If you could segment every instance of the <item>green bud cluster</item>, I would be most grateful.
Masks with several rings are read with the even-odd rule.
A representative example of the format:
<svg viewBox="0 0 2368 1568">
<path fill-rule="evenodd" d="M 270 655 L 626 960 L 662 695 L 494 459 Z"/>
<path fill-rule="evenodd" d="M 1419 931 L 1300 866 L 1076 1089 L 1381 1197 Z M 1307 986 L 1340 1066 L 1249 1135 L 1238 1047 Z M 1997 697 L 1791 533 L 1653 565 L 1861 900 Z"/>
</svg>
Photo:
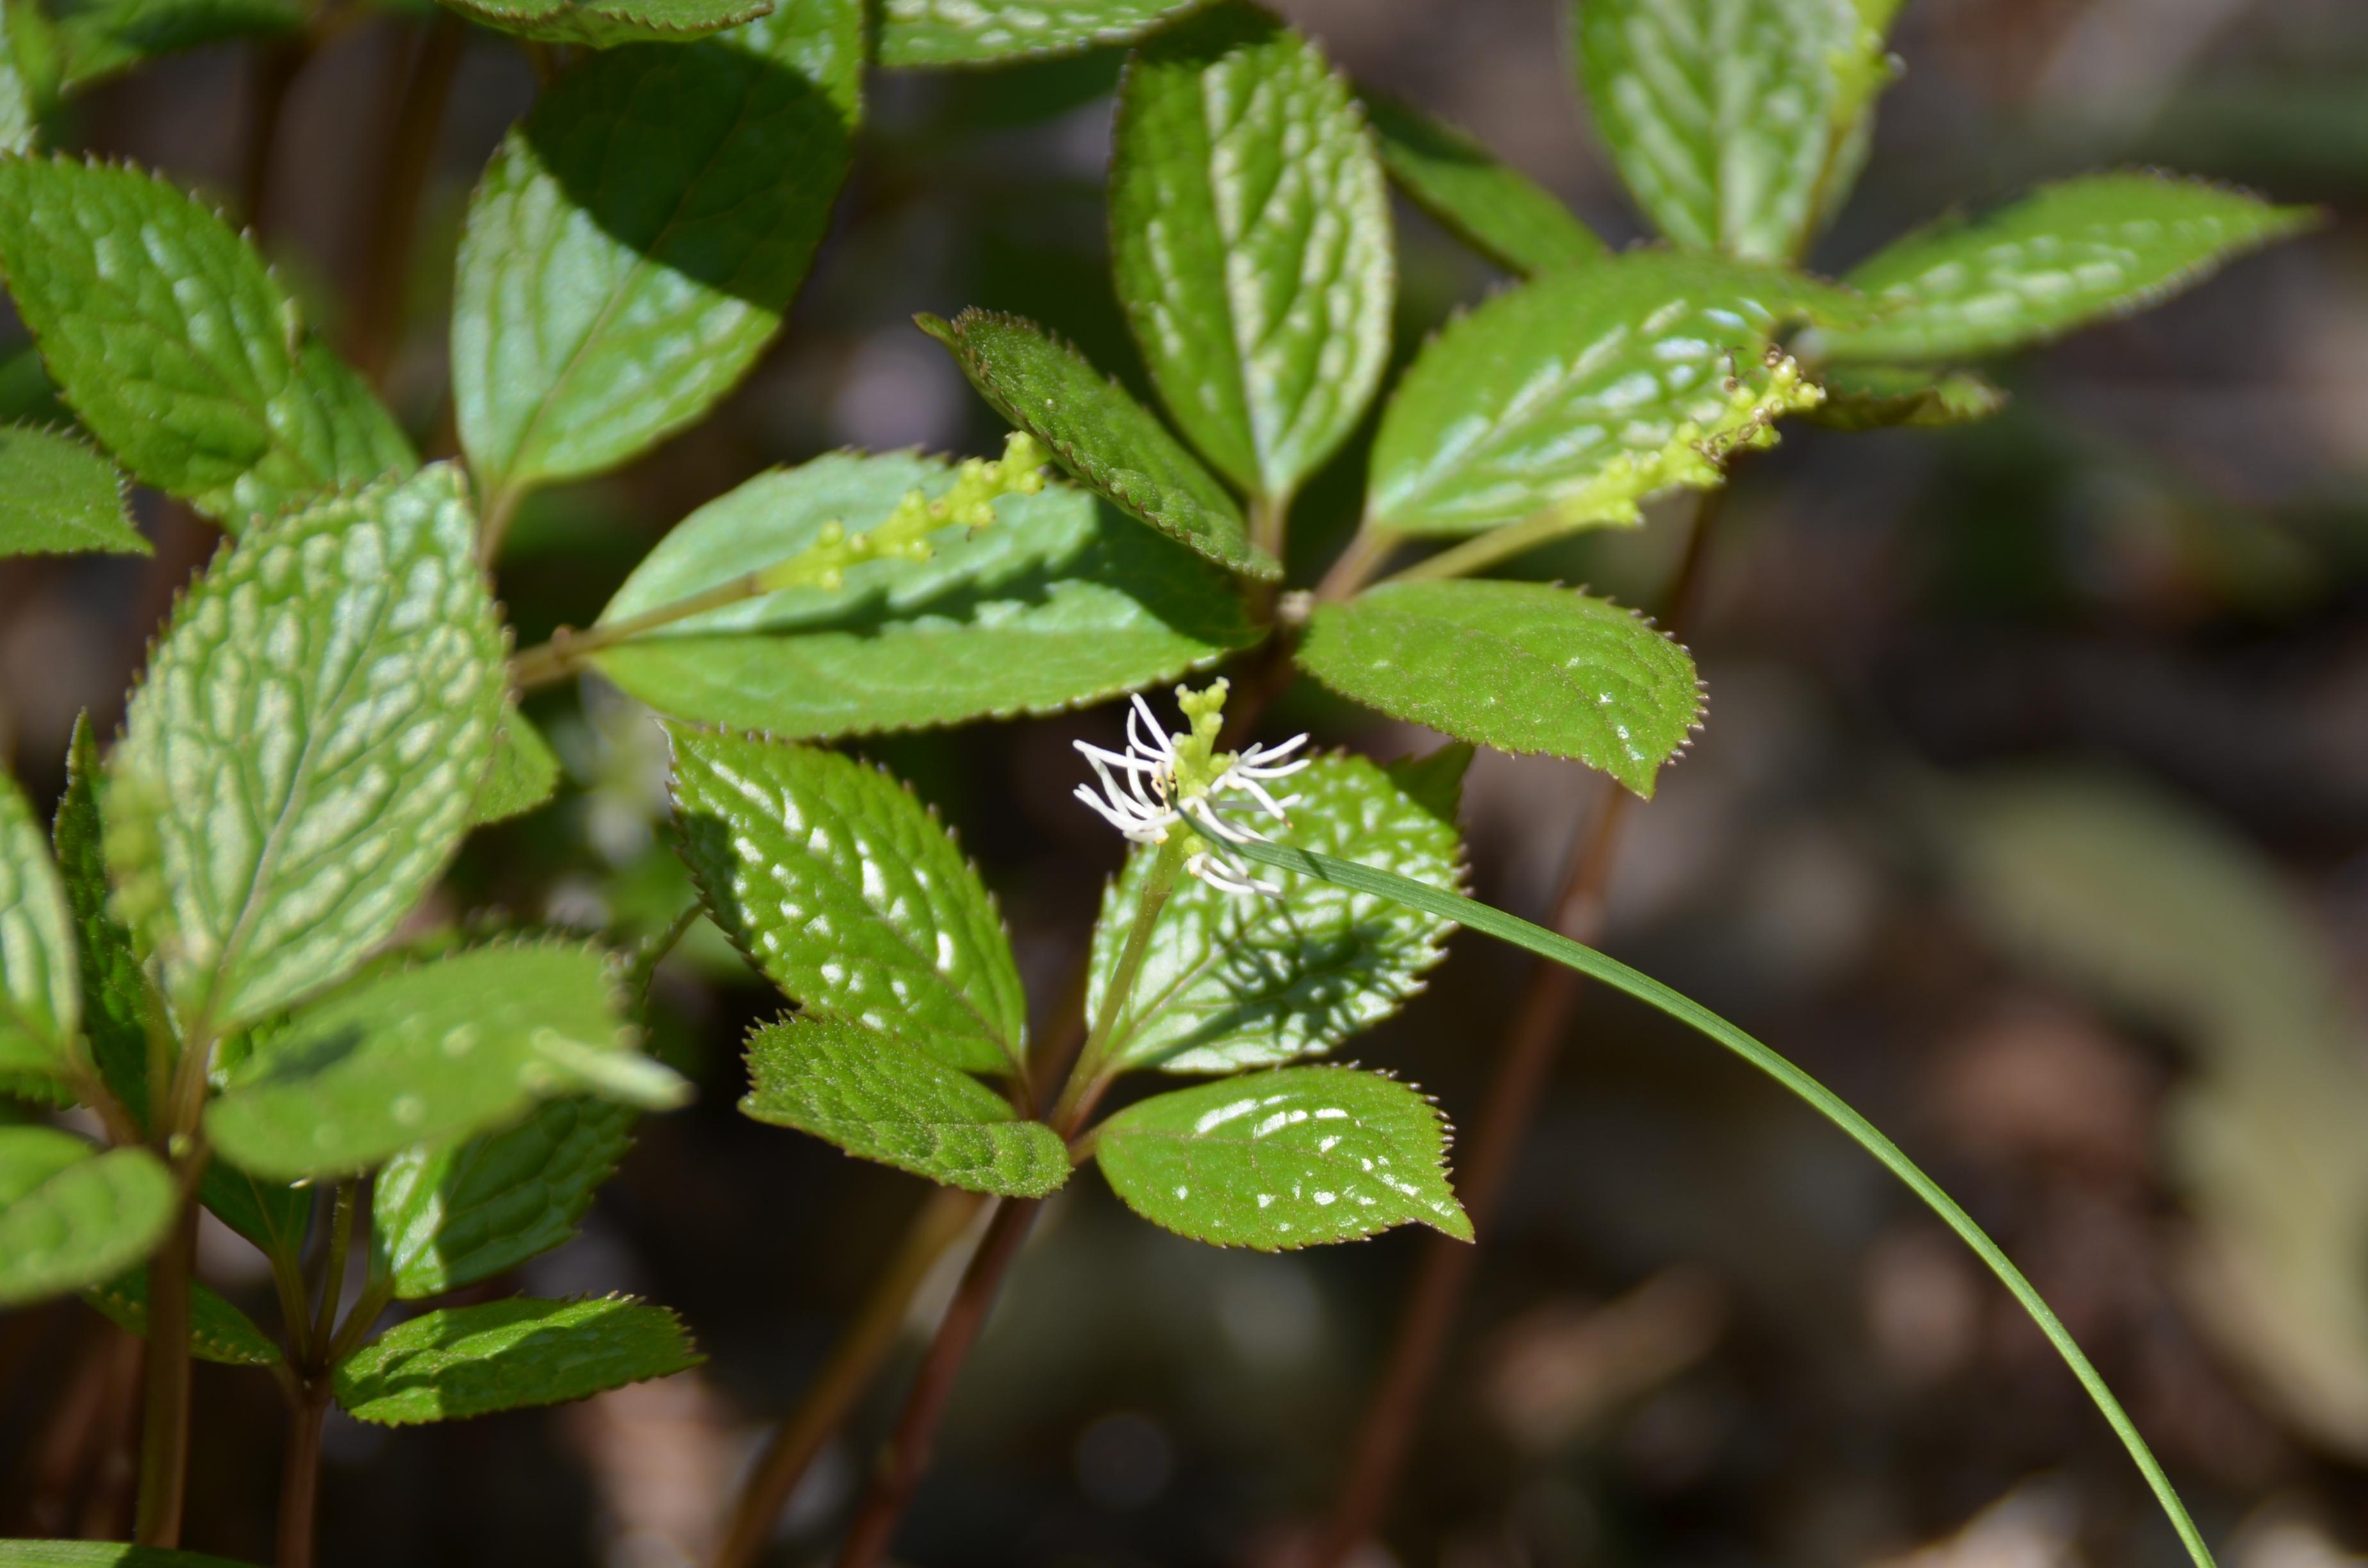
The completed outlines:
<svg viewBox="0 0 2368 1568">
<path fill-rule="evenodd" d="M 934 499 L 916 487 L 907 491 L 882 523 L 866 532 L 850 534 L 840 520 L 825 524 L 813 545 L 759 574 L 759 592 L 768 593 L 797 586 L 813 586 L 834 592 L 844 585 L 844 573 L 853 566 L 882 559 L 925 562 L 936 554 L 932 538 L 941 529 L 957 527 L 974 531 L 994 522 L 993 502 L 1005 495 L 1039 494 L 1045 483 L 1042 470 L 1052 455 L 1041 441 L 1023 431 L 1009 435 L 1001 460 L 968 459 L 958 466 L 953 485 Z"/>
</svg>

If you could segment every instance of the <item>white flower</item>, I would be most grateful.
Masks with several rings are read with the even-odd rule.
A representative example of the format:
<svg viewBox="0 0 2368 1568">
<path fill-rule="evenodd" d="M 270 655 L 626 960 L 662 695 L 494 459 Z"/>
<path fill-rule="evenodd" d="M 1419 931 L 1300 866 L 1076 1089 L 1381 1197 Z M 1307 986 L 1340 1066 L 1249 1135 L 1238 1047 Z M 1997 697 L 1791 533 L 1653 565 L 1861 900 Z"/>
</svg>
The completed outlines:
<svg viewBox="0 0 2368 1568">
<path fill-rule="evenodd" d="M 1075 796 L 1134 843 L 1166 843 L 1170 829 L 1181 825 L 1200 838 L 1201 845 L 1184 863 L 1189 872 L 1224 892 L 1280 896 L 1280 885 L 1254 878 L 1224 856 L 1219 846 L 1267 841 L 1265 835 L 1227 812 L 1252 804 L 1276 822 L 1287 822 L 1286 810 L 1302 800 L 1297 794 L 1279 798 L 1266 787 L 1308 767 L 1308 757 L 1285 761 L 1308 740 L 1304 733 L 1274 746 L 1253 745 L 1226 758 L 1210 757 L 1210 741 L 1189 729 L 1172 736 L 1165 732 L 1143 698 L 1137 695 L 1127 721 L 1127 750 L 1120 754 L 1080 740 L 1074 743 L 1100 778 L 1101 792 L 1081 784 Z M 1182 780 L 1218 768 L 1212 779 L 1197 787 Z"/>
</svg>

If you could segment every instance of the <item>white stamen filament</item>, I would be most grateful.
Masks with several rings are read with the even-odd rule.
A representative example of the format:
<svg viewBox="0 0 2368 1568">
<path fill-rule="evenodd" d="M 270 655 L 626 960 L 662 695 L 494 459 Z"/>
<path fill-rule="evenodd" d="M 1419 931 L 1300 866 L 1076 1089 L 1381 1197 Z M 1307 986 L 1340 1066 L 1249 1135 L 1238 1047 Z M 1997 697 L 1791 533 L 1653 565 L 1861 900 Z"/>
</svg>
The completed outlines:
<svg viewBox="0 0 2368 1568">
<path fill-rule="evenodd" d="M 1268 841 L 1261 832 L 1224 813 L 1227 796 L 1242 797 L 1275 822 L 1287 822 L 1287 810 L 1303 800 L 1297 793 L 1279 797 L 1266 787 L 1308 767 L 1310 758 L 1291 756 L 1307 742 L 1304 733 L 1275 745 L 1253 745 L 1235 755 L 1208 788 L 1185 798 L 1177 779 L 1178 738 L 1165 731 L 1143 697 L 1133 697 L 1126 723 L 1127 751 L 1118 753 L 1080 740 L 1073 743 L 1091 767 L 1101 787 L 1077 786 L 1074 795 L 1133 843 L 1162 844 L 1179 824 L 1199 835 L 1206 846 L 1186 859 L 1186 871 L 1227 893 L 1281 896 L 1281 885 L 1250 875 L 1216 853 L 1222 846 Z"/>
</svg>

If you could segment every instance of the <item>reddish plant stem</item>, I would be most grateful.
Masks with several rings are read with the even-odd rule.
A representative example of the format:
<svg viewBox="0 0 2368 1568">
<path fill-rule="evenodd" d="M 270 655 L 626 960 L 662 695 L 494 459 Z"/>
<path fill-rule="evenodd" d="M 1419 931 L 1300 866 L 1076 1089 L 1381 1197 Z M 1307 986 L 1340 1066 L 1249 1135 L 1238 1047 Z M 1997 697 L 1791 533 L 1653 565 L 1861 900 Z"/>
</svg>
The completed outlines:
<svg viewBox="0 0 2368 1568">
<path fill-rule="evenodd" d="M 195 1202 L 184 1199 L 171 1233 L 149 1264 L 145 1391 L 142 1436 L 142 1479 L 134 1540 L 138 1545 L 167 1548 L 178 1545 L 186 1498 L 191 1370 L 188 1345 L 198 1211 Z"/>
<path fill-rule="evenodd" d="M 308 1380 L 296 1398 L 290 1402 L 289 1429 L 280 1489 L 277 1568 L 313 1568 L 322 1431 L 330 1393 L 325 1377 Z"/>
<path fill-rule="evenodd" d="M 1476 1247 L 1434 1236 L 1428 1243 L 1329 1517 L 1310 1560 L 1312 1568 L 1338 1568 L 1376 1529 L 1393 1495 L 1479 1256 Z M 1456 1192 L 1476 1228 L 1484 1228 L 1492 1217 L 1540 1102 L 1584 983 L 1576 971 L 1538 960 L 1530 974 L 1472 1138 L 1457 1148 Z M 1589 828 L 1576 841 L 1551 912 L 1554 929 L 1590 946 L 1597 939 L 1631 795 L 1609 782 Z M 1690 616 L 1724 495 L 1725 489 L 1710 492 L 1696 508 L 1685 551 L 1668 593 L 1664 623 L 1673 636 Z"/>
<path fill-rule="evenodd" d="M 365 238 L 364 270 L 357 294 L 350 357 L 357 369 L 374 386 L 381 386 L 401 336 L 404 295 L 421 199 L 430 173 L 450 86 L 466 44 L 467 26 L 453 13 L 439 7 L 410 57 L 390 119 L 378 188 L 381 195 Z"/>
</svg>

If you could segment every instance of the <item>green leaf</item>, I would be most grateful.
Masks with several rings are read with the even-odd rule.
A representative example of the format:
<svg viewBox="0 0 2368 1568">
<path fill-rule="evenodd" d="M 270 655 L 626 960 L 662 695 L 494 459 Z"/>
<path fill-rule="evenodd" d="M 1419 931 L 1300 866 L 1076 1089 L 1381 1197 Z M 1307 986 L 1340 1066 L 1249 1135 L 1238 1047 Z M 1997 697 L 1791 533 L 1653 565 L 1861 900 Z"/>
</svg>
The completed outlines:
<svg viewBox="0 0 2368 1568">
<path fill-rule="evenodd" d="M 393 1327 L 335 1367 L 332 1384 L 339 1405 L 357 1419 L 380 1425 L 411 1425 L 570 1402 L 621 1386 L 683 1371 L 702 1362 L 674 1313 L 622 1298 L 564 1301 L 514 1298 L 478 1305 L 429 1312 Z"/>
<path fill-rule="evenodd" d="M 1311 44 L 1262 10 L 1229 0 L 1166 28 L 1133 54 L 1120 96 L 1109 198 L 1112 259 L 1120 296 L 1155 384 L 1175 421 L 1219 469 L 1256 495 L 1286 498 L 1338 446 L 1368 404 L 1389 354 L 1395 272 L 1387 196 L 1380 165 L 1350 88 Z"/>
<path fill-rule="evenodd" d="M 117 1543 L 52 1540 L 0 1540 L 0 1568 L 247 1568 L 243 1564 L 210 1555 Z"/>
<path fill-rule="evenodd" d="M 1280 580 L 1281 565 L 1248 540 L 1240 508 L 1227 491 L 1151 414 L 1071 347 L 1026 319 L 972 308 L 949 323 L 931 314 L 915 318 L 923 329 L 947 346 L 980 393 L 1008 420 L 1046 442 L 1067 472 L 1128 513 L 1214 562 L 1258 580 Z"/>
<path fill-rule="evenodd" d="M 245 1312 L 205 1286 L 193 1283 L 190 1308 L 190 1349 L 195 1358 L 222 1365 L 270 1366 L 284 1360 L 283 1351 Z M 147 1335 L 147 1280 L 145 1269 L 133 1269 L 109 1281 L 80 1291 L 83 1300 L 117 1325 L 142 1339 Z"/>
<path fill-rule="evenodd" d="M 1508 753 L 1540 752 L 1583 761 L 1649 799 L 1658 769 L 1683 745 L 1701 715 L 1701 694 L 1693 663 L 1684 649 L 1641 617 L 1603 599 L 1550 585 L 1492 581 L 1435 581 L 1383 585 L 1348 602 L 1318 606 L 1298 654 L 1301 666 L 1336 692 L 1399 718 Z"/>
<path fill-rule="evenodd" d="M 40 140 L 40 102 L 33 83 L 21 62 L 8 17 L 13 6 L 0 5 L 0 154 L 27 154 L 37 151 Z"/>
<path fill-rule="evenodd" d="M 1003 496 L 990 528 L 946 530 L 928 562 L 882 558 L 848 568 L 842 588 L 796 587 L 681 620 L 599 654 L 598 667 L 627 692 L 676 717 L 799 736 L 825 736 L 1063 710 L 1185 674 L 1257 640 L 1234 579 L 1071 486 L 1050 484 L 1041 494 Z M 916 454 L 833 454 L 753 480 L 690 515 L 645 558 L 601 616 L 606 623 L 645 613 L 763 569 L 813 546 L 834 523 L 859 533 L 879 523 L 910 489 L 935 495 L 953 483 L 949 465 Z"/>
<path fill-rule="evenodd" d="M 1834 358 L 1930 361 L 2000 353 L 2052 339 L 2090 322 L 2141 311 L 2211 275 L 2231 258 L 2312 227 L 2320 218 L 2314 209 L 2273 206 L 2239 191 L 2162 175 L 2113 173 L 2046 185 L 1981 219 L 1945 221 L 1896 242 L 1858 267 L 1849 280 L 1870 295 L 1877 312 L 1867 323 L 1823 335 Z"/>
<path fill-rule="evenodd" d="M 739 381 L 774 335 L 808 267 L 847 168 L 858 105 L 862 38 L 858 0 L 799 0 L 763 20 L 707 42 L 613 49 L 568 71 L 505 142 L 472 195 L 460 252 L 452 339 L 455 403 L 462 445 L 490 495 L 610 469 L 700 417 Z"/>
<path fill-rule="evenodd" d="M 596 1193 L 631 1146 L 635 1112 L 630 1108 L 586 1096 L 548 1100 L 517 1127 L 457 1143 L 418 1146 L 396 1155 L 376 1177 L 374 1213 L 398 1300 L 416 1300 L 485 1279 L 572 1240 Z"/>
<path fill-rule="evenodd" d="M 1360 96 L 1388 175 L 1429 214 L 1509 271 L 1526 276 L 1600 260 L 1610 254 L 1604 243 L 1556 198 L 1497 158 L 1474 138 L 1395 98 L 1368 91 Z"/>
<path fill-rule="evenodd" d="M 741 1111 L 756 1120 L 806 1131 L 856 1155 L 920 1175 L 942 1185 L 1009 1197 L 1042 1198 L 1064 1185 L 1071 1165 L 1063 1140 L 1049 1126 L 1022 1118 L 1008 1100 L 903 1033 L 819 1013 L 760 1027 L 747 1043 L 752 1091 L 740 1101 Z"/>
<path fill-rule="evenodd" d="M 604 49 L 635 41 L 678 42 L 707 35 L 768 15 L 776 8 L 770 0 L 444 0 L 455 10 L 477 23 L 518 37 L 548 43 L 572 43 Z"/>
<path fill-rule="evenodd" d="M 123 482 L 111 462 L 74 437 L 57 431 L 0 426 L 0 556 L 43 553 L 103 552 L 146 555 L 154 550 L 133 527 L 128 514 Z"/>
<path fill-rule="evenodd" d="M 596 947 L 552 943 L 480 949 L 365 980 L 296 1015 L 233 1074 L 230 1086 L 207 1110 L 206 1129 L 224 1158 L 255 1175 L 283 1179 L 345 1175 L 370 1168 L 415 1143 L 463 1138 L 516 1121 L 546 1096 L 610 1089 L 597 1065 L 601 1057 L 627 1055 L 644 1067 L 663 1071 L 635 1054 L 609 958 Z"/>
<path fill-rule="evenodd" d="M 0 772 L 0 1074 L 62 1076 L 75 1062 L 82 1003 L 73 917 L 46 836 L 15 781 Z"/>
<path fill-rule="evenodd" d="M 53 8 L 61 91 L 76 91 L 162 55 L 237 39 L 293 33 L 302 30 L 306 15 L 299 0 L 61 0 Z"/>
<path fill-rule="evenodd" d="M 511 702 L 502 711 L 491 769 L 475 800 L 472 818 L 472 825 L 487 825 L 530 812 L 552 799 L 559 783 L 560 765 L 544 736 Z"/>
<path fill-rule="evenodd" d="M 1712 487 L 1720 482 L 1719 461 L 1734 449 L 1772 441 L 1771 421 L 1817 400 L 1789 359 L 1769 360 L 1770 338 L 1783 320 L 1806 315 L 1846 320 L 1859 309 L 1847 294 L 1793 274 L 1708 258 L 1645 252 L 1547 275 L 1497 295 L 1429 342 L 1396 387 L 1382 418 L 1371 460 L 1367 510 L 1372 525 L 1406 533 L 1466 533 L 1546 515 L 1569 525 L 1636 522 L 1640 501 L 1671 486 Z"/>
<path fill-rule="evenodd" d="M 882 0 L 877 44 L 881 64 L 891 67 L 923 67 L 993 63 L 1130 41 L 1167 16 L 1193 8 L 1202 0 Z"/>
<path fill-rule="evenodd" d="M 1276 1250 L 1355 1240 L 1408 1221 L 1427 1224 L 1457 1240 L 1473 1240 L 1472 1227 L 1446 1179 L 1447 1127 L 1438 1111 L 1417 1092 L 1379 1074 L 1338 1066 L 1312 1066 L 1250 1074 L 1143 1100 L 1112 1116 L 1098 1129 L 1096 1155 L 1113 1191 L 1139 1214 L 1164 1228 L 1205 1243 Z"/>
<path fill-rule="evenodd" d="M 1024 1062 L 1025 996 L 996 905 L 949 832 L 892 776 L 827 751 L 668 725 L 674 746 L 673 789 L 679 848 L 712 919 L 751 963 L 801 1006 L 896 1030 L 952 1068 L 1017 1074 Z"/>
<path fill-rule="evenodd" d="M 161 1160 L 142 1148 L 120 1148 L 96 1154 L 81 1140 L 51 1129 L 23 1125 L 0 1128 L 0 1308 L 23 1304 L 97 1284 L 141 1262 L 162 1242 L 173 1221 L 177 1197 L 172 1176 Z"/>
<path fill-rule="evenodd" d="M 1397 1010 L 1443 955 L 1448 925 L 1308 879 L 1284 877 L 1281 897 L 1241 897 L 1189 878 L 1179 882 L 1158 920 L 1124 1020 L 1111 1032 L 1107 1048 L 1112 1064 L 1183 1073 L 1225 1073 L 1324 1052 Z M 1321 756 L 1289 783 L 1303 798 L 1287 828 L 1268 824 L 1281 840 L 1390 867 L 1405 875 L 1451 887 L 1460 882 L 1461 845 L 1452 817 L 1407 793 L 1385 770 L 1358 756 Z M 1156 848 L 1135 848 L 1123 874 L 1110 886 L 1093 937 L 1087 1016 L 1099 1019 L 1110 1004 L 1108 988 Z"/>
<path fill-rule="evenodd" d="M 0 269 L 50 370 L 83 423 L 140 480 L 185 499 L 233 532 L 320 492 L 414 469 L 416 460 L 392 418 L 351 369 L 306 333 L 294 302 L 251 245 L 211 210 L 166 182 L 130 168 L 60 159 L 0 159 Z"/>
<path fill-rule="evenodd" d="M 1988 380 L 1969 370 L 1946 371 L 1877 364 L 1840 364 L 1820 372 L 1826 401 L 1805 414 L 1812 422 L 1847 430 L 1903 426 L 1941 427 L 1987 419 L 2004 409 L 2009 394 Z"/>
<path fill-rule="evenodd" d="M 459 471 L 444 463 L 404 481 L 327 500 L 255 532 L 221 556 L 184 599 L 131 701 L 124 739 L 110 756 L 107 832 L 109 864 L 140 881 L 152 858 L 163 887 L 131 924 L 163 961 L 165 988 L 184 1018 L 205 1017 L 218 1033 L 279 1010 L 336 981 L 393 932 L 434 881 L 467 827 L 471 802 L 489 765 L 503 698 L 503 650 L 484 578 L 474 559 L 474 523 Z"/>
<path fill-rule="evenodd" d="M 1752 260 L 1795 259 L 1820 220 L 1837 205 L 1861 157 L 1868 109 L 1891 74 L 1883 38 L 1893 6 L 1857 0 L 1584 0 L 1575 7 L 1577 66 L 1596 123 L 1634 197 L 1665 235 L 1689 248 L 1723 250 Z"/>
<path fill-rule="evenodd" d="M 294 1262 L 300 1258 L 306 1240 L 313 1209 L 313 1188 L 259 1179 L 220 1160 L 209 1162 L 199 1188 L 199 1202 L 228 1226 L 270 1257 Z"/>
<path fill-rule="evenodd" d="M 74 930 L 82 1002 L 82 1024 L 92 1058 L 106 1085 L 141 1123 L 146 1123 L 150 989 L 129 933 L 110 907 L 98 794 L 102 772 L 87 712 L 77 715 L 67 757 L 67 784 L 52 826 L 51 841 Z"/>
</svg>

